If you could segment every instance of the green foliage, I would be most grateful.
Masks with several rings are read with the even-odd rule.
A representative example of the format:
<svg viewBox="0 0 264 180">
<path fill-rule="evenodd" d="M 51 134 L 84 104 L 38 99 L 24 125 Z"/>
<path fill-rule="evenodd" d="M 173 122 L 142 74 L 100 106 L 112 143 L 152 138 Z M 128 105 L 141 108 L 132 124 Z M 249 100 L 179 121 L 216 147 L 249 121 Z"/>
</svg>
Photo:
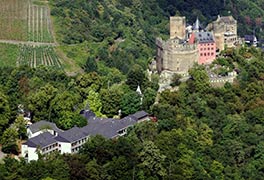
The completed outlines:
<svg viewBox="0 0 264 180">
<path fill-rule="evenodd" d="M 191 77 L 191 80 L 188 81 L 188 85 L 192 93 L 193 92 L 197 92 L 204 93 L 208 90 L 210 86 L 209 79 L 208 75 L 203 66 L 196 66 L 188 71 Z"/>
<path fill-rule="evenodd" d="M 38 121 L 44 119 L 49 119 L 49 110 L 51 106 L 51 103 L 57 92 L 57 88 L 56 88 L 49 84 L 47 84 L 36 92 L 31 95 L 28 100 L 29 100 L 28 107 L 29 109 L 32 113 L 34 117 L 34 121 Z"/>
<path fill-rule="evenodd" d="M 151 141 L 144 141 L 143 144 L 143 149 L 140 153 L 139 156 L 141 163 L 139 164 L 140 168 L 141 169 L 147 174 L 152 176 L 163 177 L 166 175 L 166 171 L 164 167 L 162 165 L 165 160 L 166 156 L 162 155 L 160 151 L 156 145 Z"/>
<path fill-rule="evenodd" d="M 142 67 L 138 65 L 133 65 L 135 66 L 131 67 L 128 73 L 127 78 L 126 84 L 130 87 L 131 90 L 136 90 L 138 86 L 142 87 L 146 80 L 146 76 L 144 71 Z"/>
<path fill-rule="evenodd" d="M 27 135 L 26 125 L 26 121 L 25 121 L 23 116 L 18 116 L 15 121 L 14 123 L 14 127 L 16 128 L 18 135 L 20 138 L 21 139 L 25 139 Z"/>
<path fill-rule="evenodd" d="M 43 67 L 32 69 L 26 67 L 12 68 L 2 68 L 0 72 L 0 79 L 2 91 L 0 95 L 0 115 L 1 129 L 5 133 L 0 137 L 4 152 L 16 153 L 17 149 L 16 142 L 19 136 L 24 134 L 24 122 L 21 117 L 17 117 L 17 105 L 21 104 L 28 110 L 33 111 L 33 122 L 48 117 L 60 127 L 67 129 L 75 125 L 82 126 L 87 121 L 79 116 L 79 112 L 83 107 L 87 98 L 90 102 L 90 106 L 95 108 L 94 110 L 110 116 L 116 115 L 119 109 L 122 109 L 122 115 L 131 114 L 143 107 L 152 111 L 153 115 L 157 117 L 158 122 L 144 122 L 136 124 L 128 129 L 127 135 L 116 139 L 106 139 L 101 136 L 90 137 L 78 154 L 66 154 L 62 155 L 55 153 L 35 161 L 27 163 L 23 160 L 17 161 L 6 157 L 0 165 L 0 179 L 43 179 L 47 178 L 60 179 L 156 179 L 262 179 L 263 175 L 264 119 L 264 111 L 263 54 L 253 48 L 242 48 L 231 52 L 229 56 L 217 62 L 223 64 L 228 63 L 229 68 L 233 64 L 238 72 L 238 80 L 232 84 L 227 83 L 221 88 L 210 87 L 205 69 L 200 66 L 195 66 L 190 72 L 192 78 L 186 82 L 182 82 L 177 92 L 165 91 L 158 94 L 157 103 L 153 104 L 156 91 L 147 82 L 143 91 L 143 100 L 141 105 L 140 96 L 121 80 L 120 71 L 110 70 L 100 65 L 98 69 L 105 69 L 100 73 L 90 73 L 68 78 L 62 72 Z M 246 52 L 252 53 L 252 58 L 248 61 L 241 56 Z M 114 83 L 108 82 L 115 73 L 119 76 Z M 139 1 L 132 1 L 132 5 L 140 5 Z M 103 11 L 100 7 L 98 15 Z M 113 72 L 112 76 L 106 73 Z"/>
<path fill-rule="evenodd" d="M 86 61 L 86 65 L 85 63 L 84 68 L 85 72 L 89 72 L 87 73 L 92 72 L 96 72 L 97 70 L 97 65 L 94 57 L 88 57 Z"/>
<path fill-rule="evenodd" d="M 89 109 L 95 113 L 97 117 L 98 115 L 99 117 L 102 116 L 101 110 L 102 108 L 102 103 L 100 98 L 99 93 L 96 92 L 92 90 L 91 91 L 90 89 L 89 94 L 86 101 L 84 101 L 84 107 L 88 105 Z"/>
<path fill-rule="evenodd" d="M 123 95 L 120 106 L 121 108 L 123 117 L 124 116 L 128 116 L 126 115 L 132 114 L 140 110 L 141 106 L 141 99 L 140 95 L 136 92 L 134 91 L 130 91 Z"/>
<path fill-rule="evenodd" d="M 110 87 L 112 88 L 106 89 L 101 89 L 100 94 L 101 99 L 102 103 L 102 113 L 109 117 L 113 117 L 114 115 L 118 115 L 118 111 L 120 110 L 121 106 L 121 100 L 123 96 L 124 93 L 121 87 L 122 86 L 114 86 Z"/>
<path fill-rule="evenodd" d="M 0 92 L 0 136 L 2 135 L 3 131 L 7 126 L 9 121 L 11 111 L 10 113 L 10 110 L 9 103 L 7 98 L 4 94 Z"/>
<path fill-rule="evenodd" d="M 142 109 L 143 109 L 148 112 L 151 108 L 152 105 L 154 104 L 155 100 L 157 94 L 156 91 L 150 88 L 148 88 L 144 91 L 143 96 L 142 105 Z"/>
<path fill-rule="evenodd" d="M 180 74 L 174 74 L 172 78 L 171 86 L 173 87 L 178 86 L 180 85 L 181 81 L 180 82 L 181 76 Z"/>
<path fill-rule="evenodd" d="M 9 127 L 9 128 L 5 130 L 1 138 L 1 140 L 2 148 L 3 152 L 8 153 L 12 153 L 17 154 L 18 152 L 18 148 L 16 142 L 17 137 L 18 139 L 18 133 L 16 129 L 14 128 L 16 127 Z"/>
</svg>

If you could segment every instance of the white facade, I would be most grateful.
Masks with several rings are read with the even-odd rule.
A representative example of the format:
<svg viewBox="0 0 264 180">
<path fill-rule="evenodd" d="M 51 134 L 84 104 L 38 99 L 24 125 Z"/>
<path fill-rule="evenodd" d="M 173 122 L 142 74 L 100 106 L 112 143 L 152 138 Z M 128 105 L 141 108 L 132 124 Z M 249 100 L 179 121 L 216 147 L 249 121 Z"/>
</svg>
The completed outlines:
<svg viewBox="0 0 264 180">
<path fill-rule="evenodd" d="M 33 147 L 29 147 L 27 148 L 28 150 L 28 161 L 37 160 L 38 160 L 37 148 Z"/>
<path fill-rule="evenodd" d="M 72 143 L 71 144 L 71 153 L 77 153 L 80 149 L 83 144 L 88 140 L 88 137 L 87 137 L 80 139 Z"/>
<path fill-rule="evenodd" d="M 71 143 L 67 142 L 59 142 L 60 147 L 59 150 L 61 154 L 67 153 L 71 153 Z"/>
</svg>

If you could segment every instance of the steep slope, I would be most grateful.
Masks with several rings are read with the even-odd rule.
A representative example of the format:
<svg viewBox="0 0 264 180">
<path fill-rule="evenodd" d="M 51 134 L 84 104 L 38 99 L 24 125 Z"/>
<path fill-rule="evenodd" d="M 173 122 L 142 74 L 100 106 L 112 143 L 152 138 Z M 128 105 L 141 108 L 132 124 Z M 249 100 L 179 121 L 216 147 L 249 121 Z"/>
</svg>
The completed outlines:
<svg viewBox="0 0 264 180">
<path fill-rule="evenodd" d="M 209 1 L 205 0 L 194 1 L 188 0 L 153 0 L 149 1 L 145 0 L 141 1 L 137 0 L 128 1 L 124 0 L 102 0 L 98 1 L 94 0 L 87 1 L 81 0 L 77 1 L 67 0 L 51 0 L 52 14 L 55 20 L 57 37 L 60 42 L 64 44 L 61 48 L 69 58 L 76 60 L 80 66 L 84 65 L 88 56 L 96 59 L 96 61 L 110 67 L 115 67 L 125 73 L 127 72 L 131 64 L 137 63 L 146 66 L 148 61 L 155 55 L 155 37 L 160 36 L 167 37 L 168 33 L 169 16 L 174 15 L 179 15 L 186 16 L 188 23 L 193 23 L 198 16 L 204 27 L 208 23 L 216 19 L 218 15 L 233 15 L 238 21 L 238 33 L 242 36 L 245 34 L 252 34 L 255 30 L 258 37 L 263 39 L 263 34 L 262 30 L 264 13 L 263 8 L 264 0 L 213 0 Z"/>
</svg>

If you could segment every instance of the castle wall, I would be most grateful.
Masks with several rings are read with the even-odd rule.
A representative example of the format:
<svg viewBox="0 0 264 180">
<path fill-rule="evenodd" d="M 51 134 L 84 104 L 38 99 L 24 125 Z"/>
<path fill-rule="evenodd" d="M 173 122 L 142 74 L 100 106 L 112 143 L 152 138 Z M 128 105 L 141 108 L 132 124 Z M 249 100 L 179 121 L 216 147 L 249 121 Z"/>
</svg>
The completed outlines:
<svg viewBox="0 0 264 180">
<path fill-rule="evenodd" d="M 157 38 L 156 41 L 157 50 L 156 53 L 157 68 L 159 73 L 164 70 L 173 71 L 171 72 L 182 74 L 184 75 L 187 74 L 189 69 L 193 66 L 195 62 L 198 62 L 198 58 L 199 58 L 197 46 L 196 44 L 192 45 L 186 44 L 180 44 L 178 39 L 172 39 L 165 42 L 163 41 L 159 38 Z"/>
<path fill-rule="evenodd" d="M 185 39 L 186 35 L 185 31 L 186 25 L 186 21 L 185 17 L 173 16 L 175 17 L 170 17 L 170 39 L 173 39 L 177 37 L 181 39 Z"/>
<path fill-rule="evenodd" d="M 234 17 L 230 16 L 226 16 L 228 17 L 218 17 L 218 19 L 210 24 L 208 26 L 209 30 L 212 30 L 214 34 L 216 42 L 216 47 L 221 51 L 222 49 L 223 51 L 225 46 L 230 47 L 234 47 L 236 42 L 237 42 L 237 21 L 232 18 Z"/>
</svg>

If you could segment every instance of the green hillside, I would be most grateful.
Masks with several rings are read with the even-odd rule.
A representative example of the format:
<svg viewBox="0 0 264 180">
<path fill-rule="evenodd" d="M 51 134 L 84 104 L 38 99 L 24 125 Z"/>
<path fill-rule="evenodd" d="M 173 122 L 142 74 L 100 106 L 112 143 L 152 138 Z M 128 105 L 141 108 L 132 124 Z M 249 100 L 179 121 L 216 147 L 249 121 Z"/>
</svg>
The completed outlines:
<svg viewBox="0 0 264 180">
<path fill-rule="evenodd" d="M 73 3 L 71 0 L 51 0 L 50 3 L 52 8 L 51 13 L 54 18 L 56 34 L 58 41 L 65 44 L 61 49 L 66 53 L 67 57 L 75 60 L 80 66 L 84 65 L 88 56 L 93 57 L 98 61 L 109 67 L 115 67 L 123 72 L 127 72 L 131 64 L 137 63 L 145 67 L 155 54 L 155 37 L 160 36 L 167 37 L 168 33 L 169 15 L 182 15 L 187 17 L 188 23 L 193 23 L 198 16 L 204 27 L 208 23 L 216 19 L 217 15 L 233 15 L 238 21 L 238 33 L 242 36 L 245 34 L 252 34 L 254 29 L 259 37 L 263 37 L 262 29 L 263 25 L 262 21 L 264 16 L 263 6 L 264 0 L 255 1 L 241 0 L 228 0 L 224 1 L 214 0 L 210 1 L 204 0 L 197 1 L 185 0 L 171 1 L 173 0 L 153 0 L 149 1 L 145 0 L 141 1 L 137 0 L 128 1 L 122 0 L 102 0 L 98 1 L 94 0 L 88 1 L 81 0 Z"/>
</svg>

